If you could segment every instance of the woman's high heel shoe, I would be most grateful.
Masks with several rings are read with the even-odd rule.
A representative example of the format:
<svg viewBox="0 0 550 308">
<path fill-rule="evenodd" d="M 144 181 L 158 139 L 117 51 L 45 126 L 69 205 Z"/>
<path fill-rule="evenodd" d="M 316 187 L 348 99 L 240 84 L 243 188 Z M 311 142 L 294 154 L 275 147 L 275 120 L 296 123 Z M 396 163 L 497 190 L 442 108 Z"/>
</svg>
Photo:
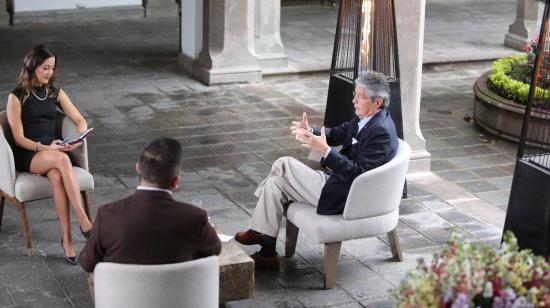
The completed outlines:
<svg viewBox="0 0 550 308">
<path fill-rule="evenodd" d="M 80 228 L 81 234 L 87 239 L 89 238 L 91 231 L 91 227 L 90 229 L 86 231 L 82 230 L 82 228 Z"/>
<path fill-rule="evenodd" d="M 61 246 L 65 254 L 65 261 L 70 264 L 72 265 L 76 265 L 78 264 L 78 260 L 76 255 L 74 256 L 66 256 L 66 251 L 63 245 L 63 236 L 61 239 Z"/>
</svg>

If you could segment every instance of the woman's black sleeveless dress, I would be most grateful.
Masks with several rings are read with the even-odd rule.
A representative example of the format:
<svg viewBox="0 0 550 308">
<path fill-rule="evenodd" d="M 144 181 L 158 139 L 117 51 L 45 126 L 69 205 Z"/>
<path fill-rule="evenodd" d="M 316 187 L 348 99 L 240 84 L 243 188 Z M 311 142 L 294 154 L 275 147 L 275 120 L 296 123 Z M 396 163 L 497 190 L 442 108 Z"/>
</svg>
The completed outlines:
<svg viewBox="0 0 550 308">
<path fill-rule="evenodd" d="M 58 103 L 58 90 L 53 94 L 42 100 L 37 99 L 46 97 L 46 92 L 45 88 L 35 88 L 34 92 L 36 96 L 31 93 L 22 105 L 21 118 L 25 137 L 35 142 L 40 142 L 45 145 L 48 145 L 56 139 L 60 139 L 56 134 L 56 107 Z M 29 172 L 31 162 L 36 152 L 27 150 L 15 145 L 13 150 L 16 170 L 22 172 Z M 24 93 L 21 88 L 16 88 L 11 92 L 22 102 Z"/>
</svg>

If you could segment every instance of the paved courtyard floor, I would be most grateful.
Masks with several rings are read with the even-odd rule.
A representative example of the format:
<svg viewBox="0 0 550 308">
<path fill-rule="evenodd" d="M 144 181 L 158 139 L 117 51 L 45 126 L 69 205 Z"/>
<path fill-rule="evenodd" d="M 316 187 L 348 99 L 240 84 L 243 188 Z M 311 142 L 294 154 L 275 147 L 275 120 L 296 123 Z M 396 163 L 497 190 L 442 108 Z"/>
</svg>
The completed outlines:
<svg viewBox="0 0 550 308">
<path fill-rule="evenodd" d="M 161 136 L 175 137 L 183 144 L 185 157 L 182 184 L 175 194 L 177 199 L 189 202 L 199 200 L 217 227 L 227 234 L 246 228 L 255 203 L 253 191 L 269 170 L 272 162 L 282 155 L 292 155 L 305 160 L 307 153 L 289 136 L 288 125 L 307 110 L 314 125 L 322 123 L 328 83 L 327 74 L 273 77 L 256 84 L 238 84 L 207 87 L 183 75 L 177 68 L 177 40 L 167 28 L 175 24 L 174 20 L 129 20 L 78 24 L 23 25 L 13 28 L 0 27 L 0 45 L 10 47 L 0 49 L 0 110 L 4 110 L 7 96 L 15 82 L 15 76 L 24 51 L 39 41 L 49 41 L 59 54 L 59 82 L 95 129 L 89 140 L 90 165 L 97 188 L 91 193 L 94 212 L 102 204 L 130 195 L 138 182 L 133 168 L 141 149 L 151 139 Z M 514 167 L 515 145 L 495 139 L 477 128 L 471 120 L 473 101 L 472 87 L 474 80 L 489 67 L 482 65 L 450 71 L 424 73 L 422 79 L 421 128 L 432 156 L 432 173 L 409 177 L 409 198 L 401 202 L 398 234 L 406 256 L 404 262 L 393 262 L 387 239 L 383 237 L 343 242 L 335 288 L 322 291 L 322 245 L 313 245 L 301 234 L 295 257 L 283 260 L 280 272 L 256 272 L 255 298 L 225 304 L 228 307 L 390 307 L 393 302 L 390 290 L 395 289 L 406 273 L 415 268 L 418 257 L 428 258 L 444 244 L 452 231 L 465 240 L 498 245 Z M 86 284 L 86 278 L 81 268 L 64 264 L 58 241 L 60 234 L 58 222 L 50 200 L 29 203 L 28 212 L 34 243 L 33 256 L 27 257 L 16 210 L 7 204 L 0 234 L 0 307 L 92 307 Z M 78 231 L 74 236 L 79 251 L 85 243 Z M 284 244 L 280 239 L 277 250 L 283 254 Z M 75 220 L 72 229 L 79 230 Z M 255 249 L 243 247 L 249 253 Z"/>
</svg>

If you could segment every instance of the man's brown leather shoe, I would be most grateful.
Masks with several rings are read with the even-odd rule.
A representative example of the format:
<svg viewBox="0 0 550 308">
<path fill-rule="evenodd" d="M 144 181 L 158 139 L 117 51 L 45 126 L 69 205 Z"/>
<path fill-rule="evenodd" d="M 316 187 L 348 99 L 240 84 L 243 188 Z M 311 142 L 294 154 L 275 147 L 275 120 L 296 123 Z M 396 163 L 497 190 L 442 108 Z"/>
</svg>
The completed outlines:
<svg viewBox="0 0 550 308">
<path fill-rule="evenodd" d="M 266 257 L 261 255 L 259 251 L 249 256 L 254 260 L 255 264 L 255 269 L 266 270 L 279 270 L 280 262 L 278 254 L 273 255 L 275 256 Z"/>
<path fill-rule="evenodd" d="M 263 241 L 263 234 L 253 230 L 249 229 L 250 230 L 238 232 L 235 236 L 235 240 L 240 243 L 244 245 L 250 245 L 261 244 Z"/>
</svg>

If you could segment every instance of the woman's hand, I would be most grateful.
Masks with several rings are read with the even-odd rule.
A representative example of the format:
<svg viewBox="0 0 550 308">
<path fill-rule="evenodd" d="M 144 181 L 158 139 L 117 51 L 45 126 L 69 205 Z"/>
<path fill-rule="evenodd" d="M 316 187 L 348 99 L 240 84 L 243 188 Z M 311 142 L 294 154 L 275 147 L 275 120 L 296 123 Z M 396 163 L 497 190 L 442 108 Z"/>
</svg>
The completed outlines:
<svg viewBox="0 0 550 308">
<path fill-rule="evenodd" d="M 72 144 L 69 144 L 61 145 L 62 141 L 60 140 L 54 140 L 47 148 L 46 150 L 57 151 L 69 152 L 81 146 L 83 142 L 81 141 L 71 145 Z"/>
<path fill-rule="evenodd" d="M 80 141 L 74 144 L 68 144 L 64 145 L 62 151 L 69 152 L 79 147 L 83 144 L 83 141 Z"/>
<path fill-rule="evenodd" d="M 60 140 L 54 140 L 51 144 L 47 146 L 46 150 L 51 151 L 63 151 L 63 150 L 65 146 L 61 145 L 59 145 L 63 142 Z"/>
</svg>

